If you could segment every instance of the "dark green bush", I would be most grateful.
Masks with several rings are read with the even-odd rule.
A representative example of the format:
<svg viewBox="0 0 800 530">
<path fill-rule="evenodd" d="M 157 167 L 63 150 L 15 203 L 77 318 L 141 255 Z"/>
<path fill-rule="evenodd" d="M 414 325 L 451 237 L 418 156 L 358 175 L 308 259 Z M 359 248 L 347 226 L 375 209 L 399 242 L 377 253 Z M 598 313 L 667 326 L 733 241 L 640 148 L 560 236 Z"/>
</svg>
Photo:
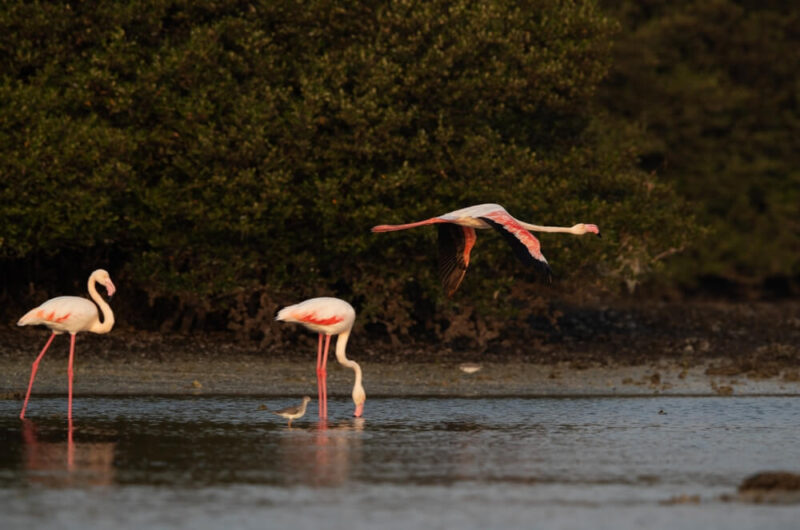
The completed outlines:
<svg viewBox="0 0 800 530">
<path fill-rule="evenodd" d="M 606 237 L 602 242 L 562 235 L 542 235 L 543 248 L 563 286 L 633 285 L 653 269 L 655 256 L 678 246 L 691 234 L 691 222 L 678 198 L 654 176 L 636 169 L 635 131 L 611 125 L 594 102 L 597 86 L 608 70 L 615 24 L 591 2 L 534 1 L 448 2 L 200 2 L 155 0 L 123 3 L 103 1 L 64 4 L 5 2 L 1 15 L 0 156 L 0 258 L 6 263 L 56 261 L 68 251 L 81 255 L 86 272 L 112 248 L 115 272 L 153 301 L 169 300 L 188 313 L 231 312 L 222 320 L 246 334 L 267 325 L 277 304 L 319 294 L 337 294 L 357 302 L 365 322 L 382 323 L 391 334 L 404 334 L 443 302 L 435 275 L 435 231 L 422 229 L 391 234 L 370 234 L 371 225 L 417 220 L 479 202 L 500 202 L 516 217 L 540 224 L 599 223 Z M 498 236 L 486 233 L 480 236 L 471 267 L 456 303 L 506 310 L 492 295 L 532 278 Z"/>
<path fill-rule="evenodd" d="M 690 284 L 705 276 L 720 276 L 730 281 L 757 286 L 771 277 L 800 278 L 800 224 L 798 218 L 800 199 L 800 105 L 797 79 L 800 68 L 800 9 L 796 3 L 741 0 L 634 1 L 606 0 L 609 10 L 622 21 L 623 29 L 613 53 L 614 61 L 609 78 L 601 93 L 616 122 L 640 124 L 642 142 L 638 151 L 644 170 L 656 171 L 696 205 L 697 220 L 709 227 L 708 237 L 674 262 L 680 280 Z"/>
</svg>

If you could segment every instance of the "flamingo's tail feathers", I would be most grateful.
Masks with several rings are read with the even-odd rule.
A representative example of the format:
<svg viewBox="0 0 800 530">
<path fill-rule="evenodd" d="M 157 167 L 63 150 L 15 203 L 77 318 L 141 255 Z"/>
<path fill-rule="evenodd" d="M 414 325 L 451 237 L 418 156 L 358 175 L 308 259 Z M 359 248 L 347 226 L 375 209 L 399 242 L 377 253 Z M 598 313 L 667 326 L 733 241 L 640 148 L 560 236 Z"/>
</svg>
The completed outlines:
<svg viewBox="0 0 800 530">
<path fill-rule="evenodd" d="M 292 307 L 290 306 L 282 309 L 278 312 L 275 318 L 276 321 L 291 321 L 291 315 Z"/>
<path fill-rule="evenodd" d="M 18 320 L 17 325 L 20 326 L 35 324 L 38 319 L 36 313 L 38 308 L 36 309 L 32 309 Z"/>
<path fill-rule="evenodd" d="M 426 220 L 412 223 L 396 225 L 379 225 L 372 227 L 371 231 L 375 233 L 376 232 L 383 232 L 396 231 L 413 228 L 421 226 L 439 223 L 444 223 L 449 221 L 438 218 L 432 218 Z"/>
</svg>

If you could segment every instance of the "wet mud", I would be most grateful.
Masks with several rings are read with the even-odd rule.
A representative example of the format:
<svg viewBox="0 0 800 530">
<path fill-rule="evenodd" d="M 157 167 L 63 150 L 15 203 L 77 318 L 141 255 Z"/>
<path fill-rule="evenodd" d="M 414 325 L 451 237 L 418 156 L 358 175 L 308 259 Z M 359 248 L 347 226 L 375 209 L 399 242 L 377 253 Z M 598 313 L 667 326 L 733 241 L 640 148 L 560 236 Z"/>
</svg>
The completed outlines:
<svg viewBox="0 0 800 530">
<path fill-rule="evenodd" d="M 446 343 L 411 342 L 396 346 L 362 332 L 352 335 L 347 354 L 362 365 L 368 396 L 448 395 L 453 396 L 501 395 L 637 395 L 672 394 L 711 395 L 800 394 L 800 302 L 696 302 L 566 306 L 554 308 L 550 319 L 529 321 L 527 328 L 482 345 L 463 340 Z M 119 325 L 109 335 L 80 334 L 76 347 L 75 394 L 250 394 L 303 396 L 315 389 L 315 337 L 298 329 L 295 343 L 264 349 L 256 343 L 236 341 L 227 333 L 166 334 L 138 331 Z M 9 325 L 0 328 L 0 399 L 19 399 L 26 388 L 31 363 L 47 339 L 47 330 Z M 67 338 L 58 336 L 41 364 L 34 393 L 60 393 L 66 391 Z M 332 361 L 329 365 L 329 392 L 349 394 L 352 374 Z"/>
</svg>

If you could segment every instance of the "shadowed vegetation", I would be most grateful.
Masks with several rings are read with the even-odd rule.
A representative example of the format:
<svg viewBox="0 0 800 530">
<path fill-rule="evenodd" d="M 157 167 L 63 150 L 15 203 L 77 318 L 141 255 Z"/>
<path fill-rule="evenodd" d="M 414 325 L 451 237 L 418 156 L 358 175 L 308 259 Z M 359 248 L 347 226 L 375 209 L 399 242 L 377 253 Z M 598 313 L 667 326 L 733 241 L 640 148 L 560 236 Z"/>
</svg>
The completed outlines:
<svg viewBox="0 0 800 530">
<path fill-rule="evenodd" d="M 142 328 L 169 330 L 228 329 L 266 345 L 282 337 L 272 320 L 279 305 L 326 293 L 352 300 L 369 332 L 397 341 L 409 335 L 454 339 L 465 335 L 482 344 L 498 336 L 498 325 L 487 316 L 524 317 L 543 308 L 538 297 L 568 290 L 632 290 L 664 269 L 665 262 L 679 255 L 696 256 L 694 211 L 703 213 L 704 224 L 719 229 L 711 201 L 730 204 L 703 180 L 701 134 L 678 166 L 651 162 L 654 144 L 672 154 L 680 132 L 659 141 L 631 105 L 636 99 L 629 78 L 643 74 L 632 51 L 650 38 L 637 27 L 647 16 L 620 5 L 603 12 L 595 2 L 348 2 L 201 2 L 155 0 L 121 3 L 104 1 L 63 4 L 7 2 L 0 12 L 0 182 L 0 255 L 7 312 L 56 294 L 80 293 L 89 271 L 103 264 L 120 287 L 120 320 Z M 374 224 L 408 222 L 481 202 L 500 202 L 516 217 L 540 224 L 598 223 L 604 240 L 545 234 L 539 238 L 557 279 L 551 288 L 538 283 L 494 233 L 479 238 L 470 273 L 453 301 L 444 300 L 436 275 L 434 229 L 375 235 L 368 230 Z M 700 272 L 739 270 L 740 256 L 720 257 L 721 248 Z M 768 170 L 787 187 L 773 211 L 786 212 L 790 187 L 783 166 Z M 754 99 L 735 90 L 719 104 L 732 113 Z M 796 272 L 797 258 L 782 254 L 780 267 L 755 271 L 761 275 Z M 725 178 L 752 174 L 753 165 L 744 165 Z M 688 119 L 712 125 L 701 112 Z M 703 205 L 687 207 L 684 195 Z M 675 112 L 659 107 L 665 121 Z M 682 94 L 698 94 L 688 83 Z"/>
<path fill-rule="evenodd" d="M 740 0 L 686 1 L 649 0 L 644 2 L 605 0 L 610 12 L 620 20 L 623 30 L 616 38 L 611 71 L 601 91 L 601 100 L 621 128 L 633 124 L 639 129 L 638 155 L 642 169 L 656 172 L 696 206 L 697 221 L 708 229 L 704 238 L 674 260 L 673 269 L 682 283 L 700 288 L 706 285 L 753 287 L 785 295 L 800 284 L 800 109 L 797 73 L 800 69 L 800 8 L 793 3 Z"/>
</svg>

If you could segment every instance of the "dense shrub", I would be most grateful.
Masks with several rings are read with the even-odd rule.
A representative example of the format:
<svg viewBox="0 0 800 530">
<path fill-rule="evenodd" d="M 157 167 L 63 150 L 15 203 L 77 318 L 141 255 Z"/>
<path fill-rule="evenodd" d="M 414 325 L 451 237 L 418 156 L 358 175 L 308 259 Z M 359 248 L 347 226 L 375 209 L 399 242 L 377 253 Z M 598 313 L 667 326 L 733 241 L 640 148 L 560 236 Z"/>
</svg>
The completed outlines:
<svg viewBox="0 0 800 530">
<path fill-rule="evenodd" d="M 330 2 L 324 1 L 202 2 L 153 0 L 149 1 L 54 3 L 5 2 L 0 15 L 0 150 L 0 227 L 0 260 L 22 280 L 47 283 L 44 263 L 59 264 L 71 255 L 73 270 L 87 271 L 106 260 L 131 289 L 147 293 L 151 306 L 173 308 L 164 328 L 201 326 L 204 315 L 223 312 L 220 321 L 244 334 L 259 335 L 280 303 L 318 294 L 338 294 L 356 302 L 365 321 L 400 337 L 415 326 L 441 333 L 428 317 L 442 311 L 461 312 L 471 304 L 482 310 L 508 311 L 502 296 L 515 281 L 521 286 L 535 277 L 518 264 L 505 244 L 492 234 L 482 235 L 456 305 L 444 305 L 436 279 L 434 230 L 372 235 L 368 230 L 374 224 L 412 221 L 479 202 L 500 202 L 519 218 L 542 224 L 599 223 L 604 241 L 545 234 L 540 238 L 562 286 L 633 285 L 658 265 L 654 258 L 682 245 L 692 228 L 680 200 L 654 176 L 636 169 L 637 145 L 631 129 L 612 127 L 594 102 L 595 90 L 608 69 L 615 24 L 591 2 L 534 1 Z"/>
<path fill-rule="evenodd" d="M 713 276 L 755 287 L 774 277 L 800 279 L 800 224 L 797 217 L 800 198 L 800 104 L 797 80 L 800 67 L 800 9 L 794 2 L 756 2 L 749 0 L 721 0 L 649 1 L 605 0 L 611 13 L 620 19 L 623 26 L 613 53 L 614 61 L 607 83 L 602 87 L 602 99 L 618 123 L 639 123 L 642 141 L 638 151 L 643 169 L 657 172 L 696 205 L 698 220 L 710 229 L 706 239 L 686 252 L 675 263 L 680 278 L 689 285 L 704 277 Z"/>
</svg>

